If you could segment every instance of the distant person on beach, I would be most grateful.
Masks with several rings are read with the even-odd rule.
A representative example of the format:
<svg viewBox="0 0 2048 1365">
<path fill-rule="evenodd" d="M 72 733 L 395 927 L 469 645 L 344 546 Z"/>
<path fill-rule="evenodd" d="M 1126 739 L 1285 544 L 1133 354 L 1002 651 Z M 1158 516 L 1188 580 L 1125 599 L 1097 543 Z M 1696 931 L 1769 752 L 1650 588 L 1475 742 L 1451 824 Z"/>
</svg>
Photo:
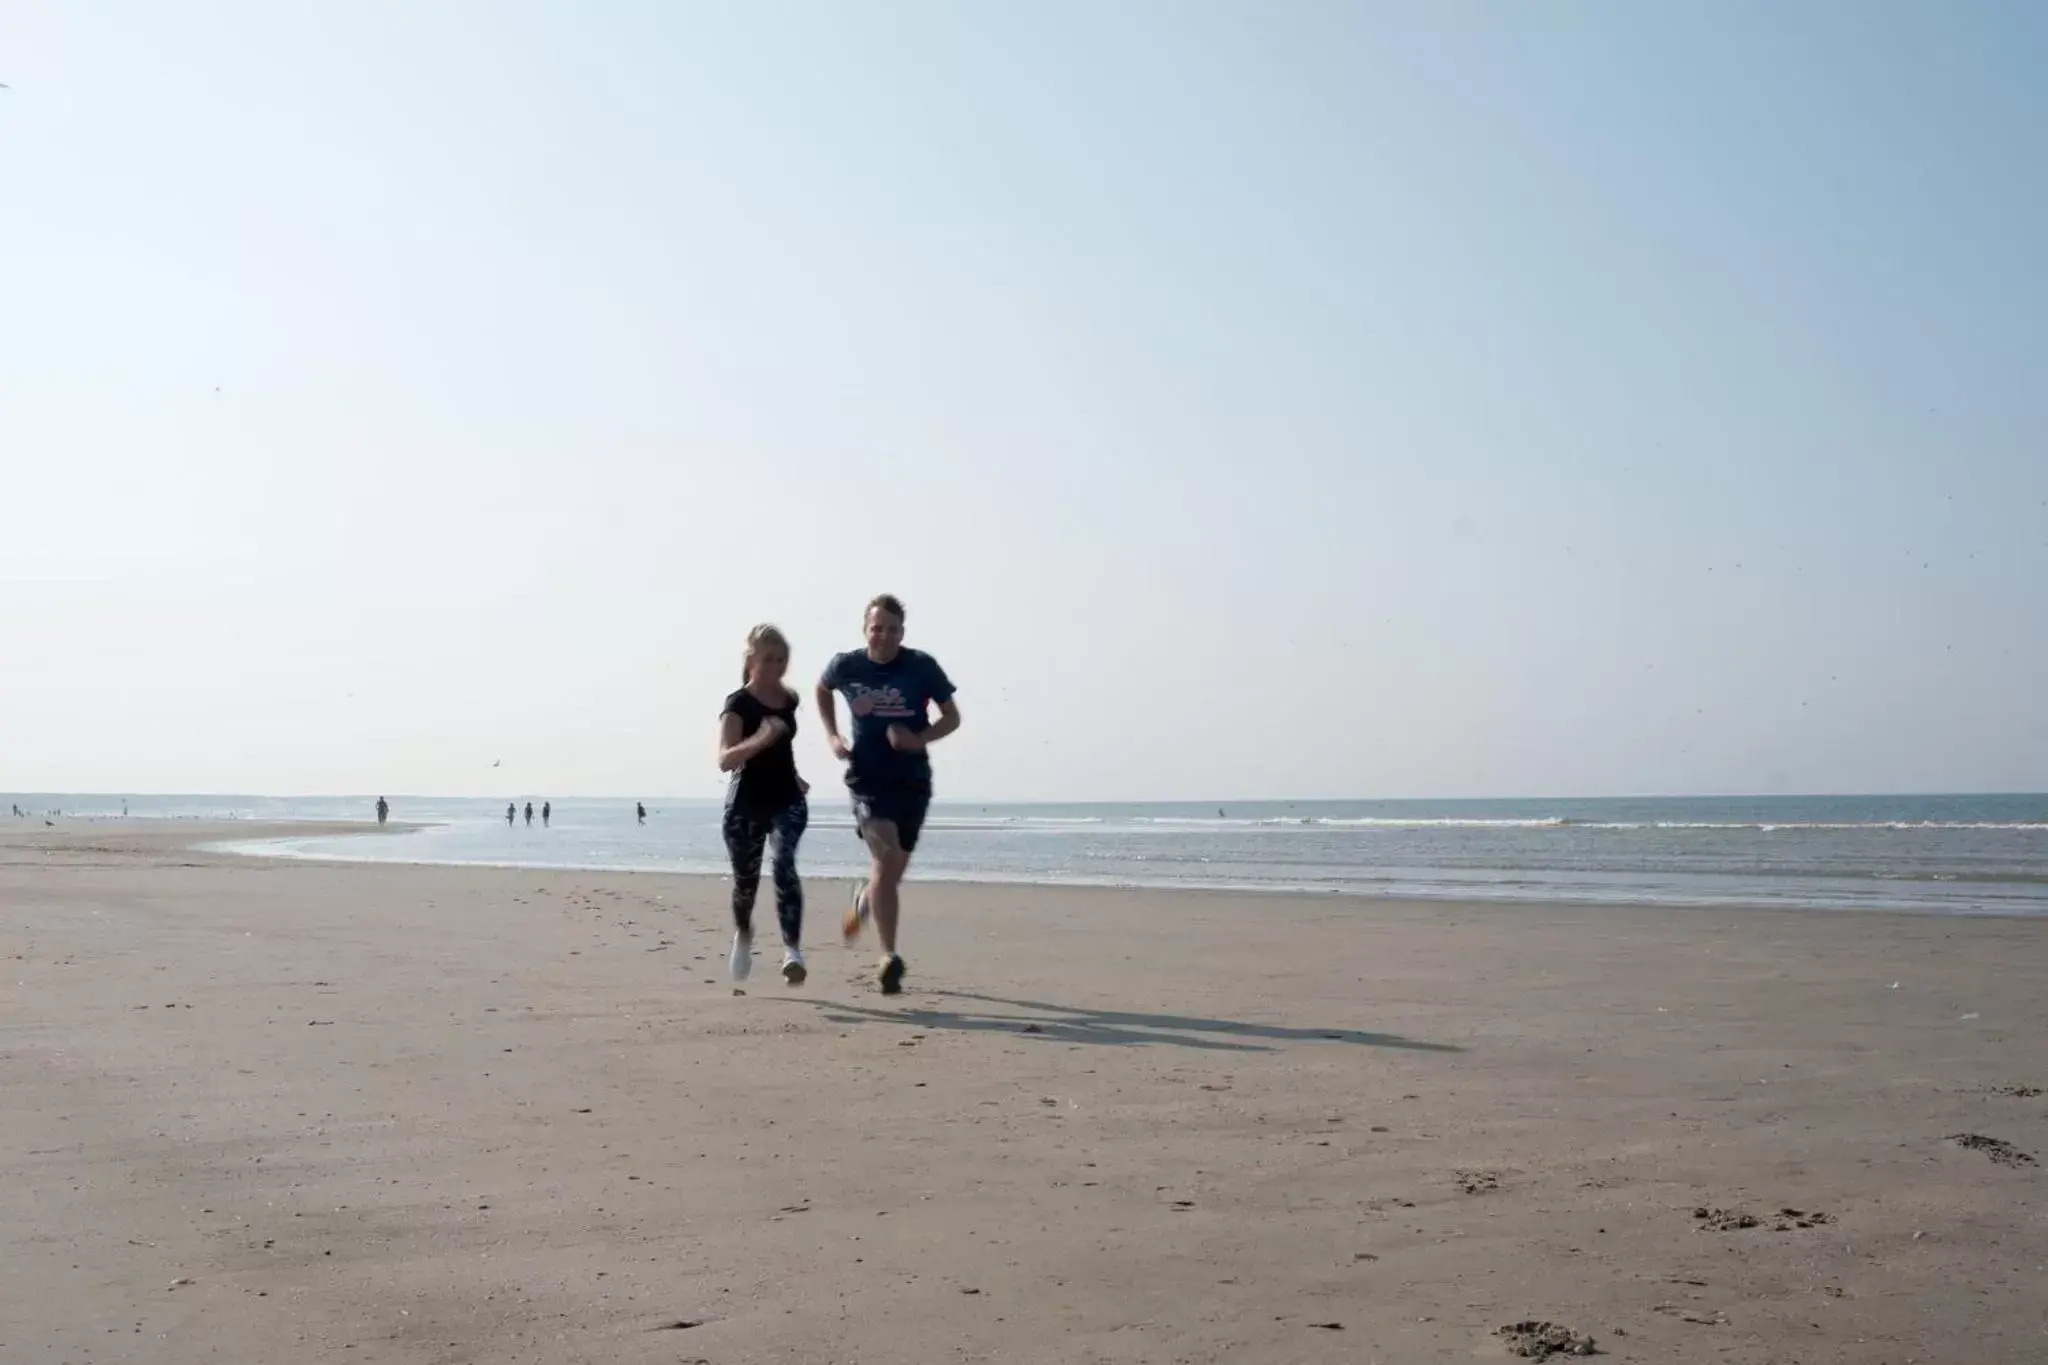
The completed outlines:
<svg viewBox="0 0 2048 1365">
<path fill-rule="evenodd" d="M 900 885 L 918 841 L 933 791 L 927 747 L 957 730 L 961 722 L 952 683 L 933 657 L 902 645 L 906 610 L 898 599 L 885 593 L 869 602 L 864 620 L 867 648 L 834 656 L 818 682 L 815 696 L 832 753 L 848 765 L 846 775 L 858 832 L 871 853 L 870 878 L 856 886 L 842 928 L 850 944 L 872 916 L 884 955 L 877 974 L 882 994 L 898 994 L 907 968 L 897 949 Z M 853 719 L 851 744 L 839 732 L 834 693 L 844 693 Z M 936 722 L 929 717 L 933 706 L 940 712 Z"/>
<path fill-rule="evenodd" d="M 772 871 L 778 918 L 785 950 L 781 973 L 790 986 L 802 984 L 808 974 L 801 951 L 803 891 L 796 864 L 797 848 L 808 822 L 807 787 L 794 766 L 793 740 L 800 698 L 783 684 L 790 657 L 789 643 L 777 627 L 763 624 L 748 633 L 743 665 L 743 687 L 727 696 L 720 719 L 718 766 L 729 775 L 722 829 L 733 872 L 731 907 L 735 931 L 729 966 L 734 981 L 746 981 L 751 969 L 753 918 L 764 850 L 772 842 Z"/>
<path fill-rule="evenodd" d="M 388 802 L 384 797 L 380 796 L 376 803 L 376 810 L 377 822 L 381 826 L 387 822 L 390 808 Z"/>
<path fill-rule="evenodd" d="M 551 821 L 551 802 L 544 802 L 542 808 L 542 822 L 545 827 L 549 825 Z"/>
<path fill-rule="evenodd" d="M 515 803 L 508 803 L 506 814 L 506 818 L 508 826 L 512 826 L 515 822 L 517 814 L 517 808 Z"/>
<path fill-rule="evenodd" d="M 644 803 L 636 803 L 637 822 L 642 825 L 645 824 L 647 812 Z"/>
<path fill-rule="evenodd" d="M 534 818 L 534 806 L 529 800 L 524 807 L 524 818 L 526 825 L 530 827 Z"/>
</svg>

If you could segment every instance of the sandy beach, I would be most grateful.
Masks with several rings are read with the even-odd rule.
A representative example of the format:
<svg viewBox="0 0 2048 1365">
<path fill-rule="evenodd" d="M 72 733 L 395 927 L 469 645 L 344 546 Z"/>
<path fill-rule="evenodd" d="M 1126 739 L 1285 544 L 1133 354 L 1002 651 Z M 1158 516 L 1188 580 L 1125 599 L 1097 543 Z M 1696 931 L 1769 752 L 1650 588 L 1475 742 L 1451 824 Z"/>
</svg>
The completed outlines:
<svg viewBox="0 0 2048 1365">
<path fill-rule="evenodd" d="M 1887 915 L 1527 906 L 917 885 L 907 901 L 908 993 L 884 1001 L 836 936 L 841 887 L 812 882 L 812 982 L 794 992 L 764 971 L 739 995 L 725 978 L 725 886 L 713 878 L 276 862 L 191 852 L 203 828 L 17 826 L 0 836 L 0 1361 L 33 1362 L 1416 1362 L 1510 1359 L 1504 1324 L 1553 1320 L 1617 1361 L 1932 1363 L 2048 1360 L 2048 1166 L 2048 923 Z"/>
</svg>

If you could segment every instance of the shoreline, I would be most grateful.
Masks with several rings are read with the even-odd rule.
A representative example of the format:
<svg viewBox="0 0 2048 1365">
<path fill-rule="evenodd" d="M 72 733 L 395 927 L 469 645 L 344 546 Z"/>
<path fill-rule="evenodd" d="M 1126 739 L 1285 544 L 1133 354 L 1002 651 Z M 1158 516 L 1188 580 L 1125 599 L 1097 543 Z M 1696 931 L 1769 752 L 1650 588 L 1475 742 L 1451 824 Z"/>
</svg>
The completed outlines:
<svg viewBox="0 0 2048 1365">
<path fill-rule="evenodd" d="M 952 804 L 935 814 L 914 875 L 920 883 L 1223 891 L 1271 895 L 1518 904 L 1655 904 L 1675 910 L 1763 907 L 1862 913 L 1899 912 L 1954 918 L 2048 918 L 2048 797 L 1894 797 L 1608 800 L 1571 803 L 1288 802 L 1234 807 Z M 278 831 L 251 820 L 266 814 L 343 817 L 348 834 L 374 832 L 358 802 L 236 797 L 236 826 L 221 846 L 262 857 L 724 876 L 728 862 L 713 807 L 646 811 L 623 799 L 557 803 L 553 828 L 501 824 L 496 802 L 417 799 L 396 809 L 412 838 L 375 843 L 311 834 L 313 826 Z M 854 878 L 867 869 L 849 815 L 816 804 L 801 863 L 813 877 Z M 166 798 L 147 814 L 198 814 L 216 798 Z"/>
<path fill-rule="evenodd" d="M 1592 895 L 1574 886 L 1549 896 L 1477 882 L 1444 881 L 1433 885 L 1386 877 L 1384 890 L 1362 881 L 1339 885 L 1234 882 L 1160 878 L 1156 880 L 964 873 L 922 867 L 914 869 L 909 885 L 1240 895 L 1352 901 L 1439 904 L 1480 903 L 1505 906 L 1615 906 L 1688 912 L 1742 910 L 1849 915 L 1893 914 L 1927 918 L 2024 920 L 2048 918 L 2042 909 L 1959 906 L 1927 907 L 1841 904 L 1815 900 L 1669 895 L 1654 898 L 1620 892 L 1612 896 Z M 285 836 L 261 835 L 200 841 L 194 849 L 218 855 L 342 866 L 469 867 L 496 870 L 681 877 L 728 881 L 730 872 L 719 866 L 661 867 L 626 863 L 352 856 L 330 850 L 306 851 L 276 846 L 296 838 L 393 834 L 449 827 L 448 821 L 425 821 L 381 827 L 332 829 L 311 835 L 301 829 Z M 1965 882 L 1930 878 L 1927 885 L 2039 885 L 2038 879 L 2013 879 L 1993 875 Z M 1919 884 L 1877 874 L 1831 874 L 1862 885 Z M 858 873 L 805 874 L 806 881 L 842 882 Z M 1783 873 L 1796 884 L 1802 877 Z"/>
</svg>

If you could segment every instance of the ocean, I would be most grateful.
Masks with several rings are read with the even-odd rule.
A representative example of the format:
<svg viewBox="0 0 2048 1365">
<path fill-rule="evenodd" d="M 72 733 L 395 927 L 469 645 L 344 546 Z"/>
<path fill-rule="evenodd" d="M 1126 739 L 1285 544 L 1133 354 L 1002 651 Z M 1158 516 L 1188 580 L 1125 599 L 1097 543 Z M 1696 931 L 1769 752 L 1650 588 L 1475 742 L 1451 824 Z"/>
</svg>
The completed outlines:
<svg viewBox="0 0 2048 1365">
<path fill-rule="evenodd" d="M 2021 916 L 2048 914 L 2048 794 L 1671 798 L 1051 804 L 937 803 L 917 855 L 916 878 L 1067 885 L 1230 889 L 1416 898 L 1648 903 L 1675 906 L 1757 905 Z M 555 801 L 551 826 L 506 825 L 502 800 L 394 797 L 393 819 L 421 827 L 372 837 L 327 835 L 218 845 L 245 854 L 354 860 L 711 873 L 726 871 L 715 800 L 650 800 L 647 824 L 636 824 L 631 798 Z M 128 797 L 131 815 L 158 819 L 368 820 L 374 798 Z M 807 876 L 857 874 L 864 862 L 842 794 L 820 784 L 800 862 Z M 120 815 L 121 796 L 0 795 L 0 805 L 61 812 L 65 821 Z"/>
</svg>

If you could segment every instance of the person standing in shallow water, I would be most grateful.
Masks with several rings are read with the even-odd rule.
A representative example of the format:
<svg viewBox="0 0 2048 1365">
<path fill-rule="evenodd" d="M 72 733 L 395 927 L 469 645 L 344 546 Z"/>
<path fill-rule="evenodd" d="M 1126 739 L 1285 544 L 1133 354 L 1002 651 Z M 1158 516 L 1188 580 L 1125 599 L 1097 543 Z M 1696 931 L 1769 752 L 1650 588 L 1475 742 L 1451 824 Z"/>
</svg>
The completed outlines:
<svg viewBox="0 0 2048 1365">
<path fill-rule="evenodd" d="M 543 827 L 547 827 L 551 822 L 551 802 L 544 802 L 541 811 Z"/>
<path fill-rule="evenodd" d="M 515 803 L 508 803 L 506 814 L 506 818 L 508 827 L 513 826 L 515 822 L 517 814 L 517 808 Z"/>
<path fill-rule="evenodd" d="M 390 808 L 388 801 L 381 795 L 377 800 L 375 809 L 378 824 L 381 826 L 387 823 Z"/>
<path fill-rule="evenodd" d="M 530 827 L 534 818 L 534 806 L 529 800 L 525 805 L 524 810 L 524 818 L 526 825 Z"/>
<path fill-rule="evenodd" d="M 933 657 L 902 645 L 906 611 L 898 598 L 885 594 L 870 601 L 864 619 L 867 649 L 839 654 L 831 660 L 816 687 L 816 701 L 832 752 L 847 764 L 846 781 L 851 794 L 857 831 L 871 852 L 870 878 L 856 887 L 842 926 L 849 945 L 873 917 L 884 955 L 877 972 L 882 994 L 899 994 L 907 966 L 897 950 L 900 885 L 918 841 L 933 791 L 927 747 L 957 730 L 961 722 L 952 683 Z M 834 692 L 845 694 L 853 719 L 851 744 L 839 732 Z"/>
<path fill-rule="evenodd" d="M 637 823 L 644 825 L 646 820 L 646 808 L 643 803 L 636 803 L 636 807 Z"/>
<path fill-rule="evenodd" d="M 731 905 L 735 931 L 729 966 L 734 981 L 746 981 L 751 971 L 754 910 L 764 850 L 772 843 L 772 877 L 785 952 L 781 970 L 789 985 L 800 985 L 808 976 L 801 949 L 803 893 L 795 855 L 808 821 L 807 789 L 795 766 L 793 744 L 799 698 L 783 684 L 790 653 L 787 640 L 775 626 L 763 624 L 749 632 L 743 664 L 743 687 L 727 696 L 720 719 L 718 766 L 729 775 L 722 829 L 734 874 Z"/>
</svg>

